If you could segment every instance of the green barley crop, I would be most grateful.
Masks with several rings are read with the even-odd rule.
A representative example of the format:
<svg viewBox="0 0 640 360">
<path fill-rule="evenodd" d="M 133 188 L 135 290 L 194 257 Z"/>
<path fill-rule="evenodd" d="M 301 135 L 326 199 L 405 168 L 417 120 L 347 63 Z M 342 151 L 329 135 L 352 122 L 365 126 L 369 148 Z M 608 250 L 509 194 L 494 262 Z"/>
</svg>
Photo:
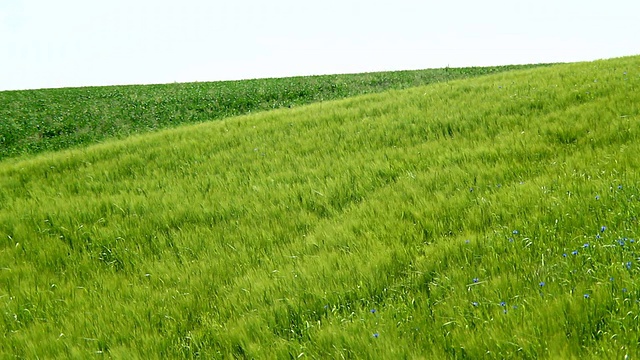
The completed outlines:
<svg viewBox="0 0 640 360">
<path fill-rule="evenodd" d="M 88 145 L 110 138 L 121 138 L 134 134 L 153 131 L 185 124 L 207 121 L 254 112 L 301 105 L 315 102 L 338 99 L 356 95 L 417 86 L 439 82 L 546 65 L 532 65 L 436 69 L 344 75 L 335 75 L 235 81 L 135 86 L 94 87 L 0 92 L 0 159 Z"/>
<path fill-rule="evenodd" d="M 637 358 L 640 327 L 640 240 L 638 232 L 640 168 L 640 56 L 615 59 L 524 70 L 266 112 L 188 126 L 25 159 L 5 159 L 0 165 L 0 355 L 20 358 L 433 358 Z"/>
</svg>

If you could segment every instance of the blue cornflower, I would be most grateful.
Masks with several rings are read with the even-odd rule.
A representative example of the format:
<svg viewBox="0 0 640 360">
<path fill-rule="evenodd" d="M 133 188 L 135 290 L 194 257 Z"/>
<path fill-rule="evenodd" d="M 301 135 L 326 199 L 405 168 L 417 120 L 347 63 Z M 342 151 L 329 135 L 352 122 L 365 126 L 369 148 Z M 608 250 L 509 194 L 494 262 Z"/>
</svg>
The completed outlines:
<svg viewBox="0 0 640 360">
<path fill-rule="evenodd" d="M 598 200 L 600 200 L 600 196 L 598 195 L 596 195 L 595 199 Z"/>
<path fill-rule="evenodd" d="M 472 302 L 472 304 L 475 308 L 476 307 L 479 305 L 478 302 L 474 302 L 476 301 Z"/>
<path fill-rule="evenodd" d="M 479 279 L 477 278 L 473 278 L 473 283 L 478 283 L 479 281 Z"/>
<path fill-rule="evenodd" d="M 505 307 L 506 306 L 506 302 L 502 301 L 501 303 L 500 301 L 500 306 Z"/>
<path fill-rule="evenodd" d="M 585 243 L 584 245 L 583 243 L 583 248 L 588 248 L 589 247 L 589 243 Z"/>
<path fill-rule="evenodd" d="M 624 240 L 620 239 L 619 238 L 618 243 L 620 246 L 624 246 L 625 244 Z"/>
<path fill-rule="evenodd" d="M 539 284 L 540 287 L 546 286 L 544 285 L 547 284 L 543 281 L 542 280 Z"/>
<path fill-rule="evenodd" d="M 601 232 L 605 232 L 606 228 L 606 226 L 602 226 L 600 230 Z"/>
<path fill-rule="evenodd" d="M 600 234 L 596 234 L 596 239 L 600 239 L 601 238 Z"/>
<path fill-rule="evenodd" d="M 519 233 L 519 231 L 517 230 L 513 230 L 513 232 L 511 232 L 515 235 L 518 235 Z"/>
<path fill-rule="evenodd" d="M 572 250 L 572 255 L 577 255 L 578 254 L 578 250 L 574 250 L 573 252 Z"/>
<path fill-rule="evenodd" d="M 609 279 L 610 281 L 614 281 L 614 277 L 610 277 Z"/>
<path fill-rule="evenodd" d="M 627 288 L 622 288 L 622 292 L 627 292 Z"/>
<path fill-rule="evenodd" d="M 618 188 L 620 190 L 622 190 L 623 186 L 621 185 L 619 185 Z"/>
<path fill-rule="evenodd" d="M 632 265 L 632 263 L 633 262 L 629 261 L 627 263 L 626 261 L 626 265 L 625 263 L 627 269 L 631 269 Z"/>
<path fill-rule="evenodd" d="M 377 313 L 376 312 L 376 309 L 372 309 L 369 311 L 373 314 Z"/>
<path fill-rule="evenodd" d="M 583 295 L 585 299 L 589 299 L 590 298 L 590 294 L 585 294 Z"/>
<path fill-rule="evenodd" d="M 378 338 L 379 337 L 379 333 L 377 332 L 373 334 L 374 339 L 375 338 Z"/>
</svg>

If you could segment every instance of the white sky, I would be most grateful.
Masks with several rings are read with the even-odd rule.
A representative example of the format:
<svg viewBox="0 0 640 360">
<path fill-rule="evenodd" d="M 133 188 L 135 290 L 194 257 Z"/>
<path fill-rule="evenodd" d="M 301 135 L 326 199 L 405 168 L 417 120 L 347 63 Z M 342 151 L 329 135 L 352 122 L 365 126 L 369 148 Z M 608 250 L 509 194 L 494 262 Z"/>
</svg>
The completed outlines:
<svg viewBox="0 0 640 360">
<path fill-rule="evenodd" d="M 391 70 L 549 62 L 571 62 L 640 54 L 640 0 L 440 0 L 436 1 L 398 0 L 330 0 L 316 1 L 294 0 L 213 0 L 0 0 L 0 90 L 78 86 L 203 81 Z"/>
</svg>

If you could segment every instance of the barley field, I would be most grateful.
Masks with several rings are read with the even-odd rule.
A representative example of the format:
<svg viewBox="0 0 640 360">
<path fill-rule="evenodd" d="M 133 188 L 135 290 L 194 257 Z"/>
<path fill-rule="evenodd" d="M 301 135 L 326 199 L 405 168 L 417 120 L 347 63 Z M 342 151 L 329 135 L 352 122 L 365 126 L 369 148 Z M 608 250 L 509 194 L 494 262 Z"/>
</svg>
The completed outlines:
<svg viewBox="0 0 640 360">
<path fill-rule="evenodd" d="M 0 163 L 0 358 L 72 358 L 152 359 L 181 358 L 436 359 L 638 358 L 640 326 L 640 242 L 638 222 L 640 211 L 640 56 L 517 70 L 220 119 L 116 139 L 62 151 L 6 158 Z"/>
<path fill-rule="evenodd" d="M 0 159 L 80 147 L 111 139 L 124 138 L 131 135 L 145 133 L 192 123 L 196 123 L 280 108 L 285 108 L 365 94 L 405 88 L 526 68 L 549 66 L 549 63 L 528 65 L 435 69 L 354 74 L 211 82 L 126 86 L 93 87 L 0 92 Z"/>
</svg>

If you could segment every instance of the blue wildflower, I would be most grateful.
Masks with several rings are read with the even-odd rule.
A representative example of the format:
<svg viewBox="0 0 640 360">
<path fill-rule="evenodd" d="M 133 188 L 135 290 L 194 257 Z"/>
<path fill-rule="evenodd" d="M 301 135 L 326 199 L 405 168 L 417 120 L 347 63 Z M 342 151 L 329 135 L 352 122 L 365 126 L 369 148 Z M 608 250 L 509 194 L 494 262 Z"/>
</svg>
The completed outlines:
<svg viewBox="0 0 640 360">
<path fill-rule="evenodd" d="M 574 250 L 573 252 L 572 250 L 572 255 L 577 255 L 578 254 L 578 250 Z"/>
<path fill-rule="evenodd" d="M 517 230 L 513 230 L 513 232 L 511 232 L 515 235 L 518 235 L 519 233 L 519 231 Z"/>
<path fill-rule="evenodd" d="M 595 199 L 598 200 L 600 200 L 600 196 L 598 195 L 596 195 Z"/>
<path fill-rule="evenodd" d="M 565 253 L 562 254 L 563 257 L 567 257 L 567 254 Z"/>
<path fill-rule="evenodd" d="M 601 232 L 605 232 L 606 228 L 606 226 L 602 226 L 600 230 Z"/>
<path fill-rule="evenodd" d="M 373 334 L 374 339 L 375 338 L 378 338 L 379 337 L 379 333 L 377 332 Z"/>
<path fill-rule="evenodd" d="M 618 188 L 620 190 L 622 190 L 623 186 L 622 188 L 622 185 L 619 185 Z"/>
<path fill-rule="evenodd" d="M 610 281 L 614 281 L 614 277 L 610 277 L 609 279 Z"/>
<path fill-rule="evenodd" d="M 475 308 L 476 307 L 479 305 L 478 302 L 474 302 L 476 301 L 472 302 L 472 304 Z"/>
<path fill-rule="evenodd" d="M 506 306 L 506 302 L 502 301 L 501 303 L 500 301 L 500 306 L 505 307 Z"/>
<path fill-rule="evenodd" d="M 626 261 L 626 265 L 625 263 L 627 269 L 631 269 L 632 265 L 632 263 L 633 262 L 629 261 L 627 263 Z"/>
<path fill-rule="evenodd" d="M 545 286 L 545 282 L 543 281 L 542 280 L 539 284 L 540 288 L 541 287 Z"/>
<path fill-rule="evenodd" d="M 465 243 L 468 244 L 470 243 L 470 240 L 466 239 L 468 240 L 465 240 Z"/>
<path fill-rule="evenodd" d="M 373 314 L 377 313 L 376 312 L 376 309 L 372 309 L 369 311 Z"/>
<path fill-rule="evenodd" d="M 627 292 L 627 288 L 622 288 L 622 292 Z"/>
<path fill-rule="evenodd" d="M 589 247 L 589 243 L 585 243 L 584 245 L 583 243 L 583 248 L 588 248 Z"/>
<path fill-rule="evenodd" d="M 478 283 L 479 281 L 479 279 L 477 278 L 473 278 L 473 283 Z"/>
<path fill-rule="evenodd" d="M 589 299 L 590 298 L 590 294 L 585 294 L 583 295 L 585 299 Z"/>
</svg>

